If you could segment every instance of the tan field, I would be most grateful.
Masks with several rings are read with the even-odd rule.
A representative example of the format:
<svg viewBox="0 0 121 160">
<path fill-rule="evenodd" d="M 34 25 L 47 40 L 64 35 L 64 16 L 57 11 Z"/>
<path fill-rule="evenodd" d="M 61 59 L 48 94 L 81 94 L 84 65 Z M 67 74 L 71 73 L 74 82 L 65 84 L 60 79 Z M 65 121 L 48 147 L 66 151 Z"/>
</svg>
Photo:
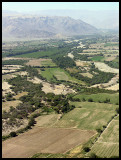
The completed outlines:
<svg viewBox="0 0 121 160">
<path fill-rule="evenodd" d="M 30 61 L 26 63 L 26 65 L 37 66 L 41 66 L 41 62 L 46 61 L 50 61 L 52 59 L 43 59 L 39 58 L 41 59 L 36 59 L 28 60 Z"/>
<path fill-rule="evenodd" d="M 102 62 L 94 62 L 95 66 L 100 70 L 106 72 L 115 73 L 119 73 L 119 69 L 112 68 L 110 67 L 106 64 Z"/>
<path fill-rule="evenodd" d="M 57 114 L 53 113 L 53 114 L 46 115 L 42 115 L 36 118 L 35 121 L 36 119 L 36 124 L 35 125 L 39 127 L 52 127 L 58 120 L 59 122 L 59 120 L 62 115 L 61 114 Z"/>
<path fill-rule="evenodd" d="M 14 57 L 6 57 L 2 58 L 3 62 L 5 60 L 18 60 L 16 59 L 21 60 L 29 60 L 34 58 L 26 58 Z"/>
<path fill-rule="evenodd" d="M 28 92 L 22 92 L 14 96 L 15 99 L 19 99 L 20 97 L 28 94 Z"/>
<path fill-rule="evenodd" d="M 76 66 L 88 66 L 90 63 L 91 62 L 77 60 L 76 62 L 75 60 Z"/>
<path fill-rule="evenodd" d="M 105 57 L 106 62 L 107 61 L 111 61 L 115 59 L 117 57 L 114 56 L 110 56 L 112 57 Z"/>
<path fill-rule="evenodd" d="M 81 73 L 81 75 L 91 78 L 94 76 L 90 73 L 88 72 L 86 73 Z"/>
<path fill-rule="evenodd" d="M 55 128 L 45 128 L 35 127 L 31 130 L 29 130 L 29 131 L 15 137 L 2 142 L 2 158 L 26 158 L 30 157 L 35 154 L 39 152 L 40 153 L 64 153 L 68 151 L 78 145 L 86 142 L 97 132 L 93 131 L 89 131 L 76 129 Z"/>
<path fill-rule="evenodd" d="M 119 83 L 116 84 L 106 88 L 105 89 L 111 90 L 115 90 L 115 91 L 119 90 Z"/>
</svg>

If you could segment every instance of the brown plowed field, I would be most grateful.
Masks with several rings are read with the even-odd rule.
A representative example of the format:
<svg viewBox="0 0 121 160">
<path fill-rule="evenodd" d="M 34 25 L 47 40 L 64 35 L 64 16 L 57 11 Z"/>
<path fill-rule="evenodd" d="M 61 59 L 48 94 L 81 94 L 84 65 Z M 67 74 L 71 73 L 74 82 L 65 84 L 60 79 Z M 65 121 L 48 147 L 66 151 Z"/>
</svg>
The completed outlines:
<svg viewBox="0 0 121 160">
<path fill-rule="evenodd" d="M 3 141 L 2 146 L 2 157 L 5 158 L 26 158 L 30 157 L 35 154 L 39 152 L 40 153 L 64 153 L 71 149 L 72 148 L 80 144 L 84 143 L 90 139 L 96 132 L 94 131 L 90 131 L 75 129 L 56 128 L 44 128 L 34 127 L 34 128 L 16 137 L 14 137 L 5 141 Z"/>
</svg>

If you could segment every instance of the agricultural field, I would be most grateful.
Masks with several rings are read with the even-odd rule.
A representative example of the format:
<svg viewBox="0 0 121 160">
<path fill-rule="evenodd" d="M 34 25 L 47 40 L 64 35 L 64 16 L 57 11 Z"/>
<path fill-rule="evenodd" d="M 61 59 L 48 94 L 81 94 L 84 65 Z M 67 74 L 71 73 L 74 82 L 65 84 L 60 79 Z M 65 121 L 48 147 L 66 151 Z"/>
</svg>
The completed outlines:
<svg viewBox="0 0 121 160">
<path fill-rule="evenodd" d="M 76 128 L 88 130 L 94 130 L 104 127 L 102 126 L 107 124 L 107 123 L 111 118 L 111 117 L 115 115 L 116 113 L 115 109 L 117 108 L 117 105 L 101 103 L 89 102 L 71 102 L 71 105 L 75 105 L 77 107 L 71 111 L 63 116 L 54 126 L 56 127 L 69 128 Z"/>
<path fill-rule="evenodd" d="M 44 59 L 40 58 L 42 59 L 36 59 L 28 60 L 30 61 L 26 63 L 26 65 L 35 66 L 39 66 L 42 67 L 40 66 L 48 67 L 46 66 L 55 67 L 56 66 L 52 61 L 51 59 Z"/>
<path fill-rule="evenodd" d="M 70 81 L 70 82 L 74 83 L 85 84 L 85 83 L 75 78 L 70 76 L 65 70 L 58 68 L 49 68 L 45 69 L 45 71 L 41 71 L 41 75 L 47 79 L 49 81 L 50 81 L 55 78 L 53 78 L 54 75 L 57 79 L 58 80 Z"/>
<path fill-rule="evenodd" d="M 90 131 L 70 129 L 52 128 L 44 128 L 34 127 L 33 129 L 16 137 L 14 137 L 14 141 L 11 139 L 9 139 L 4 142 L 3 143 L 3 152 L 2 157 L 16 158 L 26 158 L 30 157 L 36 153 L 38 152 L 47 153 L 62 153 L 66 152 L 75 146 L 81 143 L 85 143 L 91 137 L 96 133 L 94 131 Z M 13 150 L 12 152 L 10 151 Z M 7 144 L 7 148 L 6 146 Z M 19 153 L 18 151 L 19 149 Z"/>
<path fill-rule="evenodd" d="M 90 59 L 93 61 L 101 61 L 105 58 L 102 56 L 94 56 L 94 57 Z"/>
<path fill-rule="evenodd" d="M 115 157 L 117 156 L 118 158 L 119 152 L 119 119 L 115 119 L 111 121 L 108 126 L 104 131 L 98 140 L 91 149 L 91 150 L 88 154 L 88 155 L 92 153 L 97 153 L 95 154 L 101 157 L 109 158 L 111 157 Z"/>
<path fill-rule="evenodd" d="M 119 157 L 119 44 L 117 35 L 103 36 L 91 36 L 81 36 L 69 37 L 65 39 L 49 39 L 15 42 L 7 42 L 3 43 L 2 62 L 2 128 L 2 157 L 5 158 L 90 158 L 95 155 L 101 158 L 110 158 L 114 156 Z"/>
</svg>

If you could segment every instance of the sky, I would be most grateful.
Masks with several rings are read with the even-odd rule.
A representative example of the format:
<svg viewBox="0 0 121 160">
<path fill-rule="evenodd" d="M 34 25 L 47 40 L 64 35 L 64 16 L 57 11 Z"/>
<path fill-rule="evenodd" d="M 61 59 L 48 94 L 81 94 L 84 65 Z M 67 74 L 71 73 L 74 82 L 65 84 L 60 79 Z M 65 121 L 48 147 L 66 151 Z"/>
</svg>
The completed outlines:
<svg viewBox="0 0 121 160">
<path fill-rule="evenodd" d="M 27 12 L 34 11 L 32 12 L 43 10 L 51 10 L 64 9 L 83 10 L 96 10 L 94 11 L 99 10 L 119 10 L 119 2 L 2 2 L 2 10 L 16 11 L 19 12 Z"/>
</svg>

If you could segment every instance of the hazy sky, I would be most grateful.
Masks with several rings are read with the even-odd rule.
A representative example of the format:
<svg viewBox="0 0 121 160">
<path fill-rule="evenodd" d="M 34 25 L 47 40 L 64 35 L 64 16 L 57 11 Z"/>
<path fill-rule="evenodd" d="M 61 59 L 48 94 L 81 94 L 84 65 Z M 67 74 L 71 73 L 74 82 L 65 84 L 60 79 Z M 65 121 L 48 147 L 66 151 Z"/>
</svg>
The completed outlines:
<svg viewBox="0 0 121 160">
<path fill-rule="evenodd" d="M 83 10 L 119 10 L 119 2 L 2 2 L 2 10 L 7 10 L 21 12 L 38 11 L 41 10 L 60 9 L 72 9 L 76 10 L 74 9 L 80 10 L 78 9 Z"/>
</svg>

